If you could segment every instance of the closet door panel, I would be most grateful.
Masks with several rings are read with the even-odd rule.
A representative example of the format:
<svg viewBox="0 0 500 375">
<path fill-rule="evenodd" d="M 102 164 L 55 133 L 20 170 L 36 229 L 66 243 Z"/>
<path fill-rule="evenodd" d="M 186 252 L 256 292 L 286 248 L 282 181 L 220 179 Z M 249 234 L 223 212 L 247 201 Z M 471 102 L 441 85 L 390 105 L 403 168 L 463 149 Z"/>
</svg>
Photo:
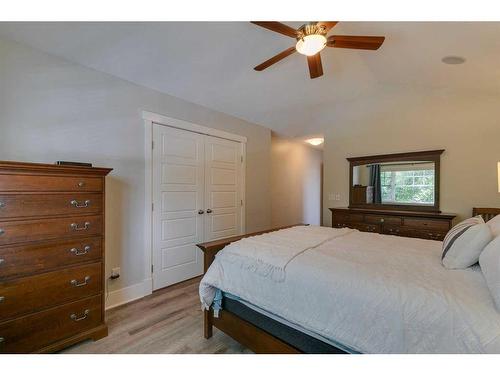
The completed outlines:
<svg viewBox="0 0 500 375">
<path fill-rule="evenodd" d="M 153 281 L 154 289 L 158 289 L 202 274 L 202 255 L 196 244 L 204 241 L 204 214 L 199 214 L 198 210 L 204 210 L 205 181 L 204 170 L 204 145 L 205 139 L 203 135 L 165 126 L 155 125 L 153 129 L 153 137 L 155 146 L 153 150 L 153 253 Z"/>
<path fill-rule="evenodd" d="M 205 237 L 207 241 L 236 235 L 241 233 L 241 213 L 242 209 L 241 194 L 241 170 L 242 166 L 241 153 L 241 144 L 233 141 L 207 136 L 205 142 L 205 187 L 206 191 L 205 196 L 207 211 L 205 222 Z"/>
</svg>

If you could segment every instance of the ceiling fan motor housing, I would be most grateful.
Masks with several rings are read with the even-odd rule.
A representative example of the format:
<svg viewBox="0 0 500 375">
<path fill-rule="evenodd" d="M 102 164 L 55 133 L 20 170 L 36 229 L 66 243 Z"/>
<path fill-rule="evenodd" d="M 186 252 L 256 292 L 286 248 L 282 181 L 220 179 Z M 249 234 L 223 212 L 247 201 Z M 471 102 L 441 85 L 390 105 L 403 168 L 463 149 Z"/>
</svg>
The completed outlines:
<svg viewBox="0 0 500 375">
<path fill-rule="evenodd" d="M 309 23 L 301 26 L 297 31 L 297 40 L 300 40 L 309 35 L 321 35 L 325 36 L 327 34 L 327 30 L 324 26 L 320 26 L 316 23 Z"/>
</svg>

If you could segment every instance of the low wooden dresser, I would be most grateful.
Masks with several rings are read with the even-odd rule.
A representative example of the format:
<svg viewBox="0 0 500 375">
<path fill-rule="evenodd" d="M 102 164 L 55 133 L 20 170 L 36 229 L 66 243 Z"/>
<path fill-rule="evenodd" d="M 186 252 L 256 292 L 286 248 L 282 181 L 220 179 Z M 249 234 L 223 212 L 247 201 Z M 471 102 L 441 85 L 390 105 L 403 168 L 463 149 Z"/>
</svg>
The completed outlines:
<svg viewBox="0 0 500 375">
<path fill-rule="evenodd" d="M 337 228 L 347 227 L 360 230 L 360 231 L 419 238 L 437 240 L 442 241 L 446 234 L 452 227 L 452 222 L 456 215 L 432 212 L 414 211 L 400 211 L 369 209 L 345 208 L 330 208 L 332 215 L 332 227 Z"/>
<path fill-rule="evenodd" d="M 104 317 L 104 205 L 105 177 L 112 169 L 103 168 L 76 167 L 0 161 L 0 353 L 39 353 L 56 351 L 64 347 L 89 338 L 96 340 L 108 335 Z"/>
</svg>

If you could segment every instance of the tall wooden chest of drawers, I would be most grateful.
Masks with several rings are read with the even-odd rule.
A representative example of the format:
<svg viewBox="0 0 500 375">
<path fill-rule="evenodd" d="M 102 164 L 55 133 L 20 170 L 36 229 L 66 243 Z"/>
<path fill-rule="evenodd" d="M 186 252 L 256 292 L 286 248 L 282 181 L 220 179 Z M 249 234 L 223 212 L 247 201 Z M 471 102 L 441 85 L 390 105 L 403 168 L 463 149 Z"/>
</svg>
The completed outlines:
<svg viewBox="0 0 500 375">
<path fill-rule="evenodd" d="M 8 162 L 0 162 L 0 353 L 21 353 L 52 352 L 85 339 L 98 339 L 108 335 L 104 317 L 104 205 L 105 177 L 112 169 L 62 166 L 43 164 Z"/>
</svg>

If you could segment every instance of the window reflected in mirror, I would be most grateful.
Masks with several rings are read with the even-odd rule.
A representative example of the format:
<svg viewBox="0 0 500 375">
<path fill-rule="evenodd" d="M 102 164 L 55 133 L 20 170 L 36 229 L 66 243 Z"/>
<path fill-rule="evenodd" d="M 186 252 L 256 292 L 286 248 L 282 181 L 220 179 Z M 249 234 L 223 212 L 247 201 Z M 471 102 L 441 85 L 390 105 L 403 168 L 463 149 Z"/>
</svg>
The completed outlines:
<svg viewBox="0 0 500 375">
<path fill-rule="evenodd" d="M 399 205 L 424 205 L 433 206 L 435 203 L 435 163 L 428 161 L 407 161 L 403 162 L 393 162 L 375 163 L 353 166 L 353 181 L 352 198 L 354 204 L 376 204 Z"/>
</svg>

